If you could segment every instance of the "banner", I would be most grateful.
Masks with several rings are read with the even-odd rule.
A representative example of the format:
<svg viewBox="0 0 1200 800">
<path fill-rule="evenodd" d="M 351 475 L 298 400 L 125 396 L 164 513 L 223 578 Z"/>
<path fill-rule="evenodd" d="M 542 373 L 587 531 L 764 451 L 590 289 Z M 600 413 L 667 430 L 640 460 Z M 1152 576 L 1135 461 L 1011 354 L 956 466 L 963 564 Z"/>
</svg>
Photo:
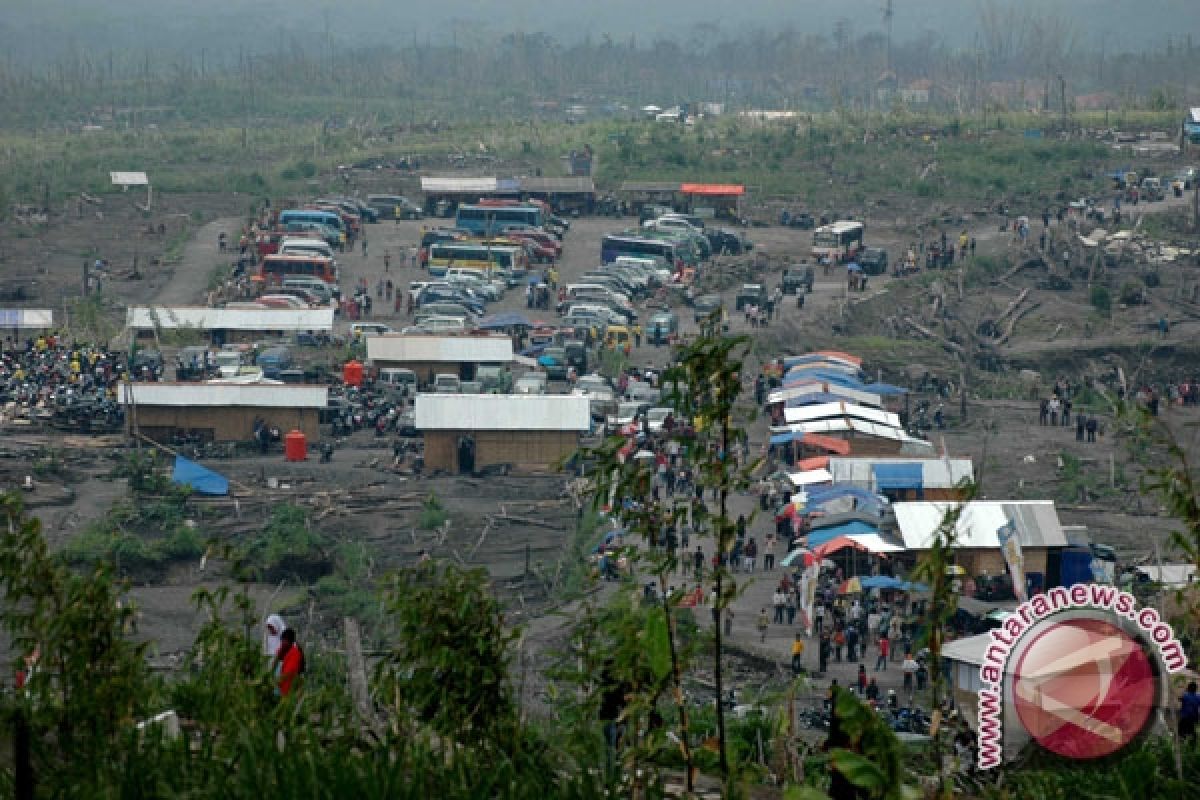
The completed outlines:
<svg viewBox="0 0 1200 800">
<path fill-rule="evenodd" d="M 1024 602 L 1028 599 L 1027 594 L 1023 556 L 1014 520 L 1010 520 L 997 529 L 997 535 L 1003 556 L 1008 567 L 1012 581 L 1014 593 L 1018 602 Z"/>
<path fill-rule="evenodd" d="M 816 591 L 818 587 L 821 558 L 814 558 L 806 568 L 801 578 L 800 593 L 802 604 L 801 612 L 806 635 L 811 636 L 813 632 Z"/>
</svg>

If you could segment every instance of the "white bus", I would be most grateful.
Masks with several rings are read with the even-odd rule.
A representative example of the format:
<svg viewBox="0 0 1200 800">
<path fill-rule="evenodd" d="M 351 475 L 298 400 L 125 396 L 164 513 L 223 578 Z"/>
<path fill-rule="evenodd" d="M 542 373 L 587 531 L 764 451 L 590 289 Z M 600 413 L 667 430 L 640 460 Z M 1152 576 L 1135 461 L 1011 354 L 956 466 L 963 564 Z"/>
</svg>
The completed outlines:
<svg viewBox="0 0 1200 800">
<path fill-rule="evenodd" d="M 813 232 L 812 256 L 819 262 L 827 256 L 832 263 L 841 263 L 852 259 L 863 247 L 864 224 L 857 221 L 840 220 L 831 224 L 819 227 Z"/>
</svg>

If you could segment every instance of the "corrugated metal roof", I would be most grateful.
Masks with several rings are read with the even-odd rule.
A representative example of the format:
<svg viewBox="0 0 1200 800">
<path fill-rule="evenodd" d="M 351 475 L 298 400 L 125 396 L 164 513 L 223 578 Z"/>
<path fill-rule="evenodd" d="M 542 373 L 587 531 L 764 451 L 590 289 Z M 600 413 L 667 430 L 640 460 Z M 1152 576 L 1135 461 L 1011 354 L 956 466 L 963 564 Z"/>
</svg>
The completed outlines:
<svg viewBox="0 0 1200 800">
<path fill-rule="evenodd" d="M 573 176 L 569 177 L 524 177 L 519 179 L 519 186 L 522 191 L 552 193 L 595 193 L 595 187 L 593 179 L 589 176 Z"/>
<path fill-rule="evenodd" d="M 973 462 L 968 458 L 934 458 L 915 460 L 908 458 L 852 457 L 834 457 L 830 459 L 829 470 L 833 474 L 835 483 L 846 483 L 867 488 L 874 488 L 875 479 L 874 466 L 878 464 L 919 464 L 922 471 L 923 488 L 929 489 L 955 488 L 964 480 L 973 480 Z"/>
<path fill-rule="evenodd" d="M 894 428 L 900 428 L 900 422 L 897 414 L 846 402 L 831 402 L 805 406 L 793 406 L 784 408 L 785 421 L 789 423 L 806 422 L 830 418 L 849 417 Z"/>
<path fill-rule="evenodd" d="M 419 431 L 442 430 L 479 431 L 490 430 L 529 431 L 588 431 L 591 425 L 590 404 L 588 397 L 581 395 L 494 395 L 418 394 L 415 408 L 415 425 Z"/>
<path fill-rule="evenodd" d="M 38 329 L 54 327 L 53 318 L 53 310 L 43 309 L 0 309 L 0 328 L 9 329 Z"/>
<path fill-rule="evenodd" d="M 627 181 L 620 184 L 619 191 L 628 192 L 679 192 L 681 187 L 681 183 L 675 182 L 630 181 Z"/>
<path fill-rule="evenodd" d="M 1194 582 L 1196 578 L 1197 566 L 1190 564 L 1165 564 L 1160 567 L 1156 565 L 1145 565 L 1137 567 L 1137 571 L 1144 575 L 1152 581 L 1160 583 L 1169 588 L 1178 588 L 1186 586 Z"/>
<path fill-rule="evenodd" d="M 818 469 L 809 471 L 792 473 L 788 475 L 789 480 L 794 486 L 798 487 L 831 482 L 832 477 L 827 469 Z"/>
<path fill-rule="evenodd" d="M 1065 547 L 1067 542 L 1052 501 L 987 502 L 981 501 L 968 503 L 956 521 L 956 549 L 999 548 L 997 530 L 1011 520 L 1014 524 L 1021 547 Z M 901 536 L 909 549 L 918 550 L 928 549 L 947 513 L 960 507 L 958 503 L 916 502 L 902 502 L 892 504 Z"/>
<path fill-rule="evenodd" d="M 283 408 L 325 408 L 328 403 L 328 388 L 323 386 L 276 384 L 161 383 L 145 382 L 136 382 L 131 385 L 134 404 L 145 406 L 195 407 L 260 407 Z M 122 403 L 126 403 L 126 393 L 123 387 L 117 394 Z"/>
<path fill-rule="evenodd" d="M 863 533 L 850 535 L 849 537 L 872 553 L 880 554 L 904 552 L 905 548 L 901 545 L 893 542 L 878 533 Z"/>
<path fill-rule="evenodd" d="M 941 651 L 941 658 L 976 666 L 980 666 L 984 663 L 987 650 L 993 643 L 992 637 L 986 633 L 950 641 L 943 644 Z"/>
<path fill-rule="evenodd" d="M 421 176 L 421 188 L 424 193 L 441 194 L 474 194 L 496 192 L 500 186 L 497 177 L 451 177 Z"/>
<path fill-rule="evenodd" d="M 814 393 L 829 394 L 863 405 L 874 407 L 883 407 L 881 396 L 832 383 L 814 381 L 799 384 L 786 388 L 773 391 L 768 395 L 768 403 L 790 402 Z"/>
<path fill-rule="evenodd" d="M 258 309 L 193 307 L 132 307 L 127 310 L 126 327 L 136 329 L 151 329 L 157 327 L 164 329 L 191 328 L 202 330 L 285 331 L 332 331 L 335 311 L 331 308 L 311 309 Z"/>
<path fill-rule="evenodd" d="M 510 363 L 514 357 L 511 337 L 505 336 L 441 336 L 386 334 L 366 337 L 367 359 L 373 363 L 386 362 Z"/>
</svg>

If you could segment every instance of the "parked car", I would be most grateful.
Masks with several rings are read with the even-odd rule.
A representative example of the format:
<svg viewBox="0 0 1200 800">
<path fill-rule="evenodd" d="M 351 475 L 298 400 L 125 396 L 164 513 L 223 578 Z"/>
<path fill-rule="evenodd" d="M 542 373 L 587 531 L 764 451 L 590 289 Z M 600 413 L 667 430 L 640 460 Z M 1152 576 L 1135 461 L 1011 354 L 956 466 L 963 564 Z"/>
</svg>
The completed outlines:
<svg viewBox="0 0 1200 800">
<path fill-rule="evenodd" d="M 431 388 L 434 393 L 460 393 L 461 389 L 461 379 L 456 375 L 445 373 L 440 373 L 435 376 Z"/>
<path fill-rule="evenodd" d="M 722 302 L 720 296 L 715 294 L 701 295 L 693 302 L 694 321 L 698 324 L 715 312 L 719 311 L 722 307 Z"/>
<path fill-rule="evenodd" d="M 886 250 L 881 248 L 865 248 L 858 255 L 856 260 L 862 268 L 865 273 L 869 275 L 879 275 L 886 274 L 888 267 L 888 254 Z"/>
<path fill-rule="evenodd" d="M 679 317 L 674 311 L 662 311 L 654 314 L 649 320 L 646 331 L 648 341 L 652 344 L 661 345 L 666 343 L 679 332 Z"/>
<path fill-rule="evenodd" d="M 514 385 L 514 394 L 538 395 L 546 394 L 547 378 L 546 373 L 540 372 L 531 372 L 525 374 L 518 379 Z"/>
<path fill-rule="evenodd" d="M 421 219 L 424 215 L 423 210 L 404 196 L 394 195 L 368 195 L 367 204 L 376 211 L 381 219 Z"/>
<path fill-rule="evenodd" d="M 547 347 L 538 358 L 539 364 L 543 367 L 549 380 L 566 380 L 568 363 L 565 348 L 561 347 Z"/>
<path fill-rule="evenodd" d="M 760 307 L 764 307 L 769 302 L 769 296 L 766 287 L 761 284 L 744 284 L 738 292 L 735 298 L 735 310 L 740 311 L 745 307 L 751 305 Z"/>
<path fill-rule="evenodd" d="M 815 272 L 812 266 L 792 266 L 784 269 L 782 274 L 781 287 L 784 295 L 795 295 L 802 291 L 812 293 L 815 279 Z"/>
</svg>

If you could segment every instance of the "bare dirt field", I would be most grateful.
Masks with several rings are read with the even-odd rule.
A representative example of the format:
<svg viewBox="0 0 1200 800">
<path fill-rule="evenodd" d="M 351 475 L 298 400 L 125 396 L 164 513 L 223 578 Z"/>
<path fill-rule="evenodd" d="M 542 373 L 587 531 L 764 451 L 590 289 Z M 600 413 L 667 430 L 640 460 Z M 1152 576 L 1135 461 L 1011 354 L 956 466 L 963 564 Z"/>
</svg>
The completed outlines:
<svg viewBox="0 0 1200 800">
<path fill-rule="evenodd" d="M 331 548 L 358 549 L 369 581 L 414 561 L 420 552 L 488 569 L 514 620 L 531 623 L 528 659 L 555 642 L 561 626 L 556 617 L 544 617 L 581 561 L 572 540 L 579 507 L 566 495 L 563 475 L 476 478 L 400 475 L 391 469 L 391 441 L 364 430 L 338 442 L 332 463 L 285 463 L 280 453 L 213 460 L 207 464 L 233 480 L 236 500 L 190 501 L 198 530 L 222 542 L 241 543 L 254 536 L 281 502 L 302 505 Z M 995 348 L 1000 371 L 977 370 L 968 393 L 967 420 L 961 418 L 958 400 L 915 394 L 913 401 L 945 402 L 951 425 L 934 439 L 947 453 L 971 455 L 986 498 L 1056 498 L 1064 524 L 1088 526 L 1095 540 L 1114 545 L 1127 559 L 1146 560 L 1171 523 L 1138 489 L 1139 472 L 1112 436 L 1102 435 L 1098 444 L 1076 443 L 1073 430 L 1038 427 L 1035 400 L 1016 376 L 1021 367 L 1040 371 L 1034 390 L 1045 392 L 1055 376 L 1110 371 L 1114 349 L 1128 370 L 1132 360 L 1168 373 L 1191 359 L 1191 320 L 1183 315 L 1166 342 L 1150 342 L 1145 327 L 1192 277 L 1180 267 L 1160 300 L 1084 329 L 1091 312 L 1081 286 L 1068 293 L 1031 289 L 1038 306 L 1008 343 Z M 122 196 L 99 207 L 64 209 L 42 222 L 10 228 L 0 239 L 6 281 L 28 282 L 35 294 L 23 305 L 64 310 L 78 290 L 83 262 L 100 257 L 112 265 L 104 290 L 115 332 L 129 303 L 199 304 L 223 258 L 216 248 L 218 231 L 235 232 L 245 197 L 161 196 L 148 218 Z M 744 373 L 748 383 L 759 368 L 758 359 L 820 346 L 841 346 L 865 356 L 867 369 L 892 382 L 910 385 L 925 371 L 953 380 L 960 370 L 950 346 L 915 334 L 895 321 L 904 314 L 917 314 L 936 292 L 956 294 L 955 274 L 873 277 L 865 294 L 848 294 L 842 271 L 820 274 L 803 310 L 789 305 L 769 329 L 751 331 L 738 314 L 730 315 L 733 331 L 752 333 L 758 343 Z M 11 486 L 34 474 L 38 485 L 27 497 L 55 546 L 62 546 L 129 494 L 126 479 L 112 476 L 125 454 L 121 438 L 96 439 L 28 428 L 9 428 L 0 447 L 0 483 Z M 153 640 L 165 660 L 184 650 L 203 620 L 189 600 L 194 590 L 229 578 L 228 566 L 215 558 L 173 567 L 164 577 L 130 591 L 140 606 L 139 634 Z M 807 255 L 812 235 L 806 231 L 769 226 L 745 231 L 759 247 L 749 256 L 721 258 L 707 269 L 728 301 L 744 279 L 776 285 L 781 267 Z M 391 279 L 399 285 L 423 276 L 405 263 L 425 221 L 368 226 L 368 248 L 342 255 L 342 285 Z M 251 586 L 256 603 L 305 619 L 311 637 L 336 629 L 340 612 L 306 586 L 257 583 Z M 635 219 L 583 218 L 573 220 L 559 268 L 565 283 L 598 263 L 602 233 L 636 225 Z M 960 314 L 994 315 L 1030 283 L 1028 275 L 1015 275 L 968 287 Z M 1027 255 L 993 221 L 972 222 L 980 256 L 1007 263 Z M 886 246 L 895 259 L 915 234 L 888 221 L 868 221 L 868 244 Z M 447 525 L 424 531 L 418 525 L 421 503 L 434 494 L 449 512 Z M 734 612 L 747 621 L 771 591 L 768 580 L 748 589 Z M 635 364 L 663 365 L 667 352 L 645 344 L 632 354 Z M 522 292 L 510 291 L 491 311 L 525 310 Z M 343 351 L 313 351 L 301 358 L 336 366 Z M 1194 430 L 1194 411 L 1170 411 L 1179 431 Z M 379 303 L 374 318 L 399 328 L 405 319 Z M 751 445 L 764 446 L 768 431 L 761 418 L 750 429 Z M 753 646 L 748 624 L 735 635 L 735 645 Z M 1078 471 L 1065 475 L 1064 459 L 1078 458 Z M 734 513 L 750 509 L 749 498 L 740 498 Z M 684 332 L 695 330 L 689 314 L 684 314 Z M 781 658 L 787 642 L 773 643 Z"/>
</svg>

